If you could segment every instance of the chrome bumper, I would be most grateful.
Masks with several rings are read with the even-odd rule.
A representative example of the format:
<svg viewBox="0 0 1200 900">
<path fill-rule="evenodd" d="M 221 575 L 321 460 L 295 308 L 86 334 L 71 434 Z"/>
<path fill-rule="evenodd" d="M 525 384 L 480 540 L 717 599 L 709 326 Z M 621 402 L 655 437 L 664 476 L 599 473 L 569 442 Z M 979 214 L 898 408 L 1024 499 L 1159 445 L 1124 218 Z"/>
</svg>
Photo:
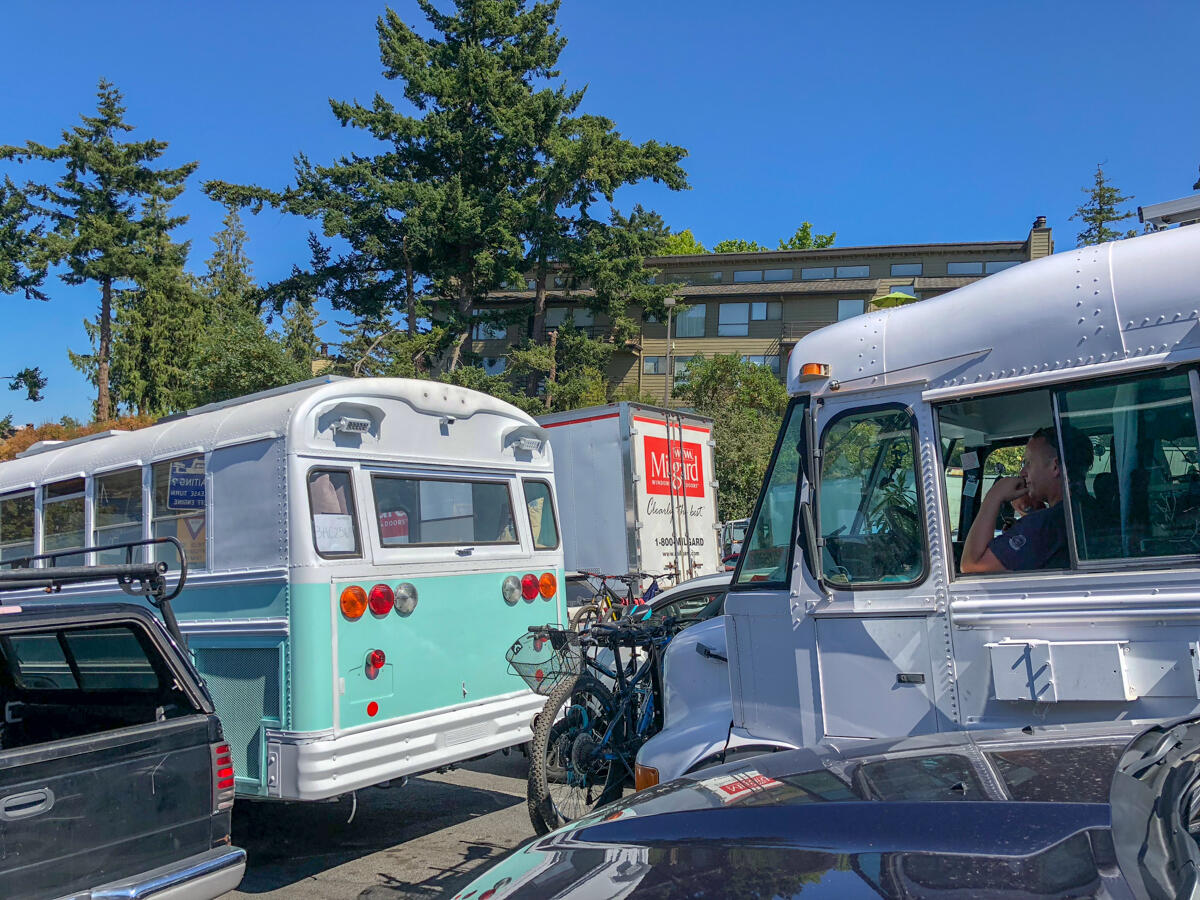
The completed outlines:
<svg viewBox="0 0 1200 900">
<path fill-rule="evenodd" d="M 240 848 L 231 847 L 216 849 L 118 881 L 94 888 L 87 892 L 70 896 L 69 900 L 212 900 L 236 888 L 243 878 L 246 862 L 246 852 Z"/>
</svg>

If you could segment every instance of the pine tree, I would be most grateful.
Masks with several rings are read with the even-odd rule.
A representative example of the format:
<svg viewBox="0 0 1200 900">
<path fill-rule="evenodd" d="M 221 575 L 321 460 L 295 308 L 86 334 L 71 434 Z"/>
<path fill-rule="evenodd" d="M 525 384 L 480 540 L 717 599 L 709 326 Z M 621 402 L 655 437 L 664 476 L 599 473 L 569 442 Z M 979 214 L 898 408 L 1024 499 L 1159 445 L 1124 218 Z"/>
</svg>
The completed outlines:
<svg viewBox="0 0 1200 900">
<path fill-rule="evenodd" d="M 34 215 L 24 194 L 7 176 L 0 185 L 0 293 L 23 293 L 27 299 L 47 300 L 47 296 L 41 289 L 47 272 L 44 254 L 40 252 L 43 246 L 44 228 Z"/>
<path fill-rule="evenodd" d="M 1134 196 L 1124 196 L 1106 178 L 1102 165 L 1098 164 L 1094 177 L 1094 185 L 1081 189 L 1088 198 L 1070 218 L 1082 221 L 1085 227 L 1077 236 L 1077 246 L 1093 245 L 1135 236 L 1137 232 L 1133 229 L 1122 232 L 1109 227 L 1109 223 L 1117 223 L 1131 218 L 1136 214 L 1130 210 L 1122 212 L 1119 208 L 1120 204 L 1132 200 Z"/>
<path fill-rule="evenodd" d="M 101 295 L 95 330 L 94 379 L 97 389 L 96 415 L 102 420 L 111 416 L 110 373 L 115 291 L 130 284 L 142 284 L 148 280 L 146 246 L 152 245 L 158 229 L 170 230 L 187 219 L 178 217 L 161 222 L 147 221 L 139 212 L 150 199 L 168 203 L 178 196 L 197 163 L 157 170 L 150 165 L 164 154 L 168 144 L 158 140 L 123 141 L 121 136 L 134 130 L 125 120 L 121 94 L 109 81 L 100 80 L 96 116 L 81 116 L 82 124 L 62 132 L 62 142 L 55 147 L 29 142 L 23 147 L 0 146 L 0 159 L 23 161 L 38 160 L 61 164 L 63 173 L 52 186 L 29 182 L 23 189 L 35 218 L 47 226 L 41 242 L 47 263 L 64 265 L 61 279 L 69 285 L 96 283 Z"/>
<path fill-rule="evenodd" d="M 253 297 L 256 287 L 252 274 L 252 264 L 246 252 L 247 236 L 240 216 L 236 208 L 229 208 L 224 218 L 221 229 L 211 239 L 216 248 L 206 263 L 206 273 L 201 279 L 204 292 L 213 302 L 213 306 L 251 306 L 254 302 Z"/>
</svg>

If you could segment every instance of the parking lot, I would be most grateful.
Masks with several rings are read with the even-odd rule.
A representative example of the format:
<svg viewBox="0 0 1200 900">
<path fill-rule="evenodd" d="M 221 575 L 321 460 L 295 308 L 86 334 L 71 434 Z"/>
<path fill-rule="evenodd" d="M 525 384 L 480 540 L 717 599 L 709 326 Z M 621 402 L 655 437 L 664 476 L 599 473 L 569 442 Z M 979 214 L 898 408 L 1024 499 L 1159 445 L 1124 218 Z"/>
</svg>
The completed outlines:
<svg viewBox="0 0 1200 900">
<path fill-rule="evenodd" d="M 496 754 L 453 771 L 411 779 L 405 786 L 359 791 L 352 821 L 348 821 L 354 806 L 349 798 L 323 803 L 254 804 L 240 801 L 233 815 L 234 842 L 248 851 L 249 863 L 237 897 L 276 898 L 422 898 L 450 896 L 496 860 L 533 834 L 525 806 L 526 757 L 516 750 L 509 755 Z"/>
</svg>

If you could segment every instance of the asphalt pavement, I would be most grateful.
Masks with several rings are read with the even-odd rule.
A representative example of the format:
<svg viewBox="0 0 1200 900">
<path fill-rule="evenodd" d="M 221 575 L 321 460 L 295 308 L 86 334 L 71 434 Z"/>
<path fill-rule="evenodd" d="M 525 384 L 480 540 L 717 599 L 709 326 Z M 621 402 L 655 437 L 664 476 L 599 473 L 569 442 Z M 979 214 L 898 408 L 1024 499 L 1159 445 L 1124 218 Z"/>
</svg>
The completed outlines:
<svg viewBox="0 0 1200 900">
<path fill-rule="evenodd" d="M 229 897 L 388 900 L 449 897 L 505 854 L 533 835 L 525 804 L 527 758 L 518 749 L 505 756 L 498 753 L 453 771 L 410 779 L 406 785 L 358 791 L 356 810 L 348 797 L 326 803 L 236 803 L 233 817 L 233 840 L 248 852 L 248 866 L 240 889 Z"/>
</svg>

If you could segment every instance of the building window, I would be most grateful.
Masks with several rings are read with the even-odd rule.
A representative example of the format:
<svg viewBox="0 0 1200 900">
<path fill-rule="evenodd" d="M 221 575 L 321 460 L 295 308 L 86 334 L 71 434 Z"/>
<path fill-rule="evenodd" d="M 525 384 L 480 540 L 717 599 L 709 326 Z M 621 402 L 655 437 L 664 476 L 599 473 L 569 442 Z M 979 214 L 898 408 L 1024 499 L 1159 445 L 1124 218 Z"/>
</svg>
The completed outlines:
<svg viewBox="0 0 1200 900">
<path fill-rule="evenodd" d="M 749 308 L 750 304 L 744 303 L 723 303 L 719 305 L 718 336 L 748 336 Z"/>
<path fill-rule="evenodd" d="M 768 269 L 764 271 L 764 281 L 791 281 L 793 278 L 793 269 L 787 268 L 779 268 L 777 269 Z"/>
<path fill-rule="evenodd" d="M 854 265 L 850 266 L 836 266 L 836 278 L 862 278 L 869 277 L 870 272 L 868 265 Z"/>
<path fill-rule="evenodd" d="M 553 287 L 559 289 L 567 287 L 568 281 L 567 277 L 562 275 L 554 275 L 552 281 Z"/>
<path fill-rule="evenodd" d="M 500 375 L 505 371 L 507 361 L 505 356 L 492 358 L 488 357 L 482 358 L 482 367 L 487 375 L 492 376 Z"/>
<path fill-rule="evenodd" d="M 704 358 L 699 356 L 683 356 L 672 358 L 672 367 L 674 371 L 674 385 L 677 387 L 687 382 L 687 369 L 694 360 Z"/>
<path fill-rule="evenodd" d="M 923 263 L 906 263 L 904 264 L 892 264 L 890 268 L 890 274 L 894 277 L 910 277 L 921 276 L 923 273 Z"/>
<path fill-rule="evenodd" d="M 947 265 L 947 275 L 979 275 L 983 274 L 983 262 L 949 262 Z"/>
<path fill-rule="evenodd" d="M 696 304 L 689 307 L 675 316 L 675 336 L 680 338 L 703 337 L 705 333 L 705 318 L 706 304 Z"/>
<path fill-rule="evenodd" d="M 751 321 L 772 321 L 781 319 L 781 302 L 777 301 L 760 301 L 751 303 Z"/>
<path fill-rule="evenodd" d="M 992 274 L 1019 265 L 1020 261 L 1013 260 L 1009 261 L 992 261 L 986 262 L 984 270 L 986 274 Z"/>
<path fill-rule="evenodd" d="M 665 281 L 668 283 L 677 283 L 691 285 L 700 285 L 722 283 L 723 273 L 719 271 L 704 272 L 678 273 L 666 276 Z"/>
<path fill-rule="evenodd" d="M 733 272 L 733 279 L 735 283 L 758 282 L 763 281 L 763 274 L 762 270 L 741 270 Z"/>
<path fill-rule="evenodd" d="M 807 267 L 801 269 L 801 276 L 802 280 L 830 279 L 835 277 L 835 267 Z"/>
<path fill-rule="evenodd" d="M 665 374 L 665 356 L 645 356 L 643 359 L 643 373 L 650 375 L 660 375 Z"/>
<path fill-rule="evenodd" d="M 774 374 L 778 375 L 780 371 L 780 359 L 779 355 L 742 355 L 742 361 L 756 365 L 765 366 L 771 370 Z"/>
<path fill-rule="evenodd" d="M 507 336 L 507 327 L 505 324 L 492 321 L 486 321 L 479 317 L 477 312 L 477 320 L 473 323 L 472 334 L 474 340 L 504 340 Z"/>
<path fill-rule="evenodd" d="M 913 284 L 901 284 L 891 286 L 891 292 L 904 294 L 915 298 L 916 296 L 915 289 Z"/>
<path fill-rule="evenodd" d="M 559 328 L 564 326 L 568 318 L 572 319 L 575 327 L 580 328 L 594 326 L 594 311 L 584 308 L 574 308 L 562 306 L 548 307 L 546 314 L 546 328 Z"/>
<path fill-rule="evenodd" d="M 841 321 L 862 314 L 865 310 L 865 300 L 841 299 L 837 301 L 838 305 L 838 320 Z"/>
</svg>

